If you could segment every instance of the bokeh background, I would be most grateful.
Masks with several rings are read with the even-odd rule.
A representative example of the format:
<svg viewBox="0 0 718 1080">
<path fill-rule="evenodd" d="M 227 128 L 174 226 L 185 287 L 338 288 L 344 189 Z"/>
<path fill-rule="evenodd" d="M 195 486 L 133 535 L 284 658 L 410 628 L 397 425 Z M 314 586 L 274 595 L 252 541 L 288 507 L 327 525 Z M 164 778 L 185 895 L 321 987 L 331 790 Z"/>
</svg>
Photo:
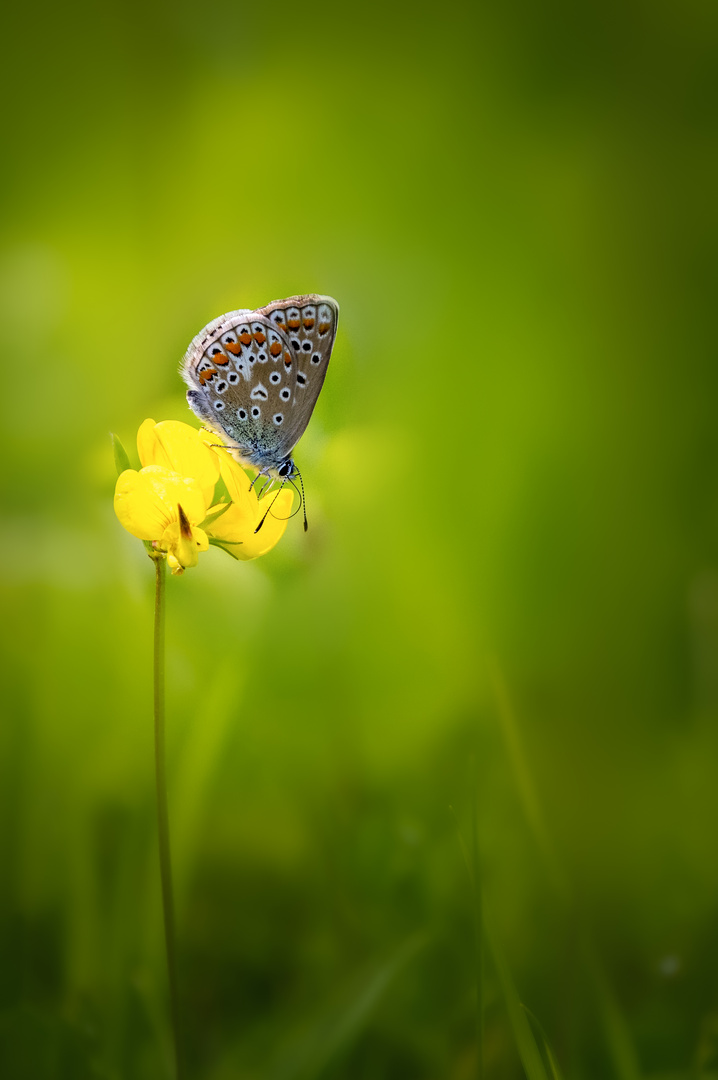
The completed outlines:
<svg viewBox="0 0 718 1080">
<path fill-rule="evenodd" d="M 216 549 L 168 589 L 168 763 L 188 1075 L 203 1080 L 518 1078 L 528 1072 L 526 1018 L 566 1079 L 711 1077 L 718 1066 L 718 458 L 716 342 L 718 10 L 711 0 L 463 3 L 265 4 L 78 1 L 16 5 L 5 15 L 1 338 L 5 360 L 4 513 L 0 534 L 3 616 L 0 748 L 0 1073 L 12 1080 L 162 1080 L 171 1066 L 154 810 L 151 680 L 152 564 L 113 516 L 112 430 L 130 449 L 144 418 L 192 420 L 176 368 L 191 337 L 217 313 L 301 292 L 332 293 L 341 305 L 339 332 L 325 387 L 297 456 L 306 484 L 310 532 L 295 518 L 279 548 L 254 564 L 238 564 Z M 477 987 L 485 1011 L 482 1054 L 476 1020 Z M 478 933 L 480 878 L 489 937 Z"/>
</svg>

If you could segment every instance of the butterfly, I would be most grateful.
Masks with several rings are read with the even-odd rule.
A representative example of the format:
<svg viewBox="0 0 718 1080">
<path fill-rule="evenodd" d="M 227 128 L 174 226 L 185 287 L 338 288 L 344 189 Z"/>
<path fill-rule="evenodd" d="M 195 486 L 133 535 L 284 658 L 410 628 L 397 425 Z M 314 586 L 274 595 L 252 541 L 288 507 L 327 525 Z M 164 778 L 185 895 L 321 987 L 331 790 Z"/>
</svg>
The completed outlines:
<svg viewBox="0 0 718 1080">
<path fill-rule="evenodd" d="M 306 429 L 324 381 L 336 333 L 339 306 L 330 296 L 307 294 L 274 301 L 257 310 L 241 309 L 217 317 L 194 337 L 181 363 L 181 375 L 188 385 L 187 400 L 194 413 L 221 438 L 240 461 L 265 476 L 291 482 L 299 474 L 292 457 L 294 447 Z"/>
</svg>

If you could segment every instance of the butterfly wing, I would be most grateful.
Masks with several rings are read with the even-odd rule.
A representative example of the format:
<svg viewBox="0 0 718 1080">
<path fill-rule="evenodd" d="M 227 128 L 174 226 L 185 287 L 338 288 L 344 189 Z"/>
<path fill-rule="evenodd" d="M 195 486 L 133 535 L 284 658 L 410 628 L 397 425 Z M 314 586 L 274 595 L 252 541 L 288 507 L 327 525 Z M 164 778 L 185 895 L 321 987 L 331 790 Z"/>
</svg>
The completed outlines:
<svg viewBox="0 0 718 1080">
<path fill-rule="evenodd" d="M 245 308 L 216 318 L 193 339 L 182 362 L 181 373 L 190 388 L 187 394 L 189 404 L 202 421 L 233 447 L 242 461 L 262 471 L 276 472 L 307 427 L 325 376 L 336 331 L 338 305 L 331 298 L 312 294 L 276 301 L 254 312 Z"/>
<path fill-rule="evenodd" d="M 296 393 L 291 412 L 291 425 L 285 432 L 287 444 L 286 454 L 290 453 L 307 427 L 324 381 L 336 334 L 339 308 L 335 300 L 329 296 L 306 294 L 272 302 L 257 312 L 267 318 L 274 328 L 287 336 L 295 366 Z"/>
<path fill-rule="evenodd" d="M 201 420 L 237 451 L 242 461 L 261 470 L 276 469 L 284 456 L 285 437 L 281 426 L 287 423 L 296 377 L 296 365 L 292 362 L 291 348 L 285 336 L 259 313 L 244 309 L 219 317 L 203 329 L 189 346 L 181 367 L 182 376 L 189 387 L 187 398 L 191 407 Z"/>
</svg>

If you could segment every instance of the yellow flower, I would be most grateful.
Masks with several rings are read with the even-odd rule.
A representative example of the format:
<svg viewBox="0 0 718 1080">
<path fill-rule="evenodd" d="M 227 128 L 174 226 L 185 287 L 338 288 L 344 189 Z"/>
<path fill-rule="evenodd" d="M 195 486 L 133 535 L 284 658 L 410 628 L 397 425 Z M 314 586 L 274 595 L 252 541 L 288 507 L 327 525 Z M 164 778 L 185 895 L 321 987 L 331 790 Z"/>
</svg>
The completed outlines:
<svg viewBox="0 0 718 1080">
<path fill-rule="evenodd" d="M 193 477 L 184 477 L 162 466 L 150 465 L 138 471 L 128 470 L 122 473 L 117 481 L 114 504 L 117 516 L 123 526 L 137 538 L 151 542 L 154 548 L 168 553 L 168 559 L 174 573 L 179 573 L 186 568 L 197 565 L 198 552 L 209 548 L 209 541 L 206 534 L 198 525 L 206 516 L 206 500 L 199 484 Z"/>
<path fill-rule="evenodd" d="M 274 547 L 286 530 L 293 500 L 293 490 L 285 488 L 278 493 L 271 491 L 262 498 L 257 498 L 255 491 L 261 480 L 251 490 L 247 474 L 225 449 L 217 448 L 222 478 L 232 501 L 228 510 L 212 523 L 208 530 L 215 543 L 238 559 L 250 560 L 265 554 Z M 209 438 L 217 438 L 210 433 L 202 433 Z"/>
<path fill-rule="evenodd" d="M 276 544 L 285 530 L 292 503 L 292 492 L 284 490 L 258 499 L 245 472 L 227 452 L 216 444 L 216 436 L 175 421 L 156 422 L 147 419 L 138 430 L 137 446 L 142 466 L 140 470 L 125 469 L 118 478 L 115 494 L 115 512 L 122 525 L 135 536 L 150 543 L 155 550 L 166 553 L 173 574 L 181 574 L 187 568 L 197 565 L 199 552 L 207 550 L 211 542 L 239 559 L 249 560 L 266 553 Z M 232 501 L 215 502 L 215 488 L 221 477 Z"/>
<path fill-rule="evenodd" d="M 139 428 L 137 438 L 138 453 L 143 466 L 161 466 L 182 476 L 191 476 L 198 482 L 204 494 L 207 507 L 211 503 L 220 472 L 218 459 L 197 430 L 180 421 L 164 421 L 157 424 L 149 418 Z"/>
</svg>

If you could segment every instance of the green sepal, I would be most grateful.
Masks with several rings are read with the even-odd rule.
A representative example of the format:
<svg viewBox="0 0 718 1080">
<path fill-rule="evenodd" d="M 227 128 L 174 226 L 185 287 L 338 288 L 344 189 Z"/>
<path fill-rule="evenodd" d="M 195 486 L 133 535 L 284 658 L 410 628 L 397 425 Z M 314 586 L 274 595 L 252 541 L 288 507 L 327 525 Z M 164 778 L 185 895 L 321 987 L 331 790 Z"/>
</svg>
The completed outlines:
<svg viewBox="0 0 718 1080">
<path fill-rule="evenodd" d="M 215 503 L 225 501 L 225 499 L 231 502 L 231 496 L 227 487 L 223 479 L 220 475 L 215 485 L 214 500 Z"/>
<path fill-rule="evenodd" d="M 210 537 L 209 542 L 210 545 L 220 548 L 238 561 L 242 561 L 238 555 L 231 550 L 232 547 L 238 547 L 242 545 L 242 542 L 235 542 L 224 540 L 220 540 Z"/>
<path fill-rule="evenodd" d="M 117 434 L 111 433 L 111 438 L 113 446 L 114 458 L 118 476 L 125 471 L 133 469 L 127 453 Z"/>
<path fill-rule="evenodd" d="M 222 505 L 219 509 L 212 513 L 207 515 L 198 527 L 205 530 L 228 510 L 232 502 L 228 502 Z"/>
</svg>

